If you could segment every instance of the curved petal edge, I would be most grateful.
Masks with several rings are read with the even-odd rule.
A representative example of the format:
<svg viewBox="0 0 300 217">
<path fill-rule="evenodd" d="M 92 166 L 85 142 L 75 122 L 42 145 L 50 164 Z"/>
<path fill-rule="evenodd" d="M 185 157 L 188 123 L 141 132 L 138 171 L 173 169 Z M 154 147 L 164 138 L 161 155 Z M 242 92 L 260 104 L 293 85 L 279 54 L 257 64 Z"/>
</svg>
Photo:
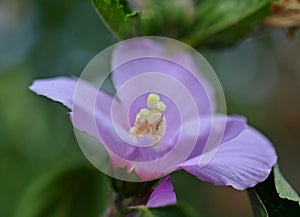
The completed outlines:
<svg viewBox="0 0 300 217">
<path fill-rule="evenodd" d="M 200 156 L 195 157 L 183 163 L 180 167 L 203 181 L 207 181 L 219 186 L 231 186 L 238 190 L 243 190 L 254 186 L 260 182 L 264 181 L 267 178 L 277 161 L 277 157 L 275 149 L 269 140 L 255 129 L 249 127 L 236 138 L 226 142 L 221 145 L 214 156 L 206 165 L 202 166 L 199 165 Z"/>
</svg>

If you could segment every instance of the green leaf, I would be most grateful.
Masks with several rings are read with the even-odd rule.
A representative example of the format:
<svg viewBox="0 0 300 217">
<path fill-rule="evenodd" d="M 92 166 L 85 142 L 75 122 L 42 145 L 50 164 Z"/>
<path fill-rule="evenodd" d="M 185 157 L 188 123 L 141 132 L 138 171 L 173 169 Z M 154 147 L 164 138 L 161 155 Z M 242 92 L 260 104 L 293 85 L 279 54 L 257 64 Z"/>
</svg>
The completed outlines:
<svg viewBox="0 0 300 217">
<path fill-rule="evenodd" d="M 85 216 L 94 217 L 98 217 L 104 210 L 106 203 L 108 185 L 103 175 L 98 171 L 87 166 L 80 166 L 57 171 L 48 172 L 37 180 L 29 187 L 17 208 L 14 217 L 80 217 Z"/>
<path fill-rule="evenodd" d="M 252 30 L 253 26 L 261 21 L 266 17 L 271 14 L 270 5 L 274 0 L 246 0 L 242 1 L 238 0 L 227 0 L 223 1 L 215 0 L 197 0 L 196 13 L 196 20 L 192 31 L 185 37 L 182 40 L 186 43 L 194 47 L 205 46 L 214 46 L 223 47 L 232 45 L 245 37 Z"/>
<path fill-rule="evenodd" d="M 196 48 L 203 47 L 225 47 L 230 46 L 243 39 L 251 32 L 254 26 L 262 21 L 263 19 L 271 14 L 271 3 L 275 0 L 227 0 L 223 1 L 215 0 L 176 0 L 172 1 L 150 0 L 93 0 L 94 5 L 99 14 L 106 23 L 120 39 L 124 39 L 137 36 L 141 36 L 154 35 L 170 37 L 180 40 Z"/>
<path fill-rule="evenodd" d="M 157 208 L 152 208 L 150 209 L 146 207 L 142 206 L 139 207 L 129 208 L 127 210 L 123 211 L 116 216 L 119 217 L 125 217 L 129 215 L 129 216 L 134 217 L 190 217 L 192 216 L 186 209 L 181 206 L 169 206 Z"/>
<path fill-rule="evenodd" d="M 292 187 L 285 179 L 281 173 L 277 164 L 274 168 L 275 187 L 281 198 L 286 199 L 297 202 L 298 202 L 300 206 L 300 198 L 296 191 L 292 188 Z"/>
<path fill-rule="evenodd" d="M 139 17 L 139 12 L 135 11 L 132 11 L 129 7 L 126 0 L 92 0 L 92 2 L 95 8 L 99 15 L 103 20 L 106 24 L 114 32 L 116 36 L 122 39 L 128 38 L 135 35 L 135 27 L 134 27 L 138 17 Z"/>
<path fill-rule="evenodd" d="M 249 189 L 251 190 L 248 190 L 249 197 L 252 205 L 253 212 L 255 217 L 269 217 L 267 210 L 263 202 L 260 198 L 260 197 L 254 189 Z"/>
<path fill-rule="evenodd" d="M 272 173 L 270 175 L 265 181 L 248 190 L 248 192 L 252 207 L 253 211 L 255 217 L 293 217 L 300 216 L 299 198 L 296 193 L 282 176 L 279 171 L 278 166 L 275 166 Z M 278 183 L 280 183 L 280 187 L 279 188 Z"/>
</svg>

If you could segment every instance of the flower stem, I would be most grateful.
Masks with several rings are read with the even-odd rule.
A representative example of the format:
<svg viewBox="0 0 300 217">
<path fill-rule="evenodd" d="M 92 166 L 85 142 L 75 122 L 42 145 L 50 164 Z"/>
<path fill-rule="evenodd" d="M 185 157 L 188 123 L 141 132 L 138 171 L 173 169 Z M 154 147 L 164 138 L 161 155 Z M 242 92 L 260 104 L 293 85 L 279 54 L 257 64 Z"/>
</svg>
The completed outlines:
<svg viewBox="0 0 300 217">
<path fill-rule="evenodd" d="M 109 200 L 108 207 L 104 215 L 102 216 L 107 217 L 111 217 L 115 216 L 120 212 L 128 207 L 145 205 L 150 195 L 153 190 L 153 187 L 157 184 L 158 180 L 151 181 L 147 182 L 133 183 L 135 182 L 129 182 L 118 180 L 112 178 L 110 179 L 109 192 Z"/>
<path fill-rule="evenodd" d="M 112 184 L 110 182 L 109 193 L 109 200 L 108 207 L 106 211 L 103 216 L 104 217 L 112 217 L 116 216 L 117 213 L 122 210 L 122 205 L 121 201 L 118 197 L 117 193 L 113 190 Z"/>
</svg>

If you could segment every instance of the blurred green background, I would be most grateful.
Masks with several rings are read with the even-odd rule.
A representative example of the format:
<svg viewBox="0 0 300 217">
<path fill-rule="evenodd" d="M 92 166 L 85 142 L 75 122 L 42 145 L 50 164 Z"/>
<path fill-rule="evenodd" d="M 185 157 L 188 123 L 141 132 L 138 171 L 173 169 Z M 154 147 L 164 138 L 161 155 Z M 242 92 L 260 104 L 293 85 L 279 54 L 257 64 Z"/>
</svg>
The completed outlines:
<svg viewBox="0 0 300 217">
<path fill-rule="evenodd" d="M 28 87 L 34 79 L 64 75 L 79 75 L 87 63 L 100 51 L 117 41 L 101 21 L 89 1 L 81 0 L 0 0 L 0 191 L 0 217 L 17 216 L 20 201 L 24 201 L 24 193 L 32 189 L 36 179 L 49 171 L 67 168 L 73 165 L 89 165 L 77 143 L 65 108 L 43 97 L 39 97 L 29 91 Z M 235 113 L 245 115 L 250 123 L 268 136 L 277 148 L 281 170 L 298 192 L 300 191 L 300 154 L 300 40 L 288 41 L 284 31 L 273 31 L 261 37 L 245 41 L 232 48 L 223 50 L 199 50 L 212 65 L 218 75 L 225 92 L 229 114 Z M 246 192 L 239 192 L 227 187 L 217 187 L 200 181 L 188 174 L 180 172 L 172 175 L 179 200 L 184 201 L 204 216 L 211 217 L 217 216 L 228 217 L 252 216 L 250 204 Z M 89 194 L 84 194 L 79 203 L 84 203 L 93 197 Z M 100 184 L 104 190 L 106 181 L 101 180 Z M 99 207 L 103 207 L 104 202 L 99 201 Z M 34 207 L 38 204 L 28 204 Z M 96 193 L 91 189 L 91 194 Z M 83 188 L 84 192 L 90 192 Z M 101 176 L 101 172 L 96 172 Z"/>
</svg>

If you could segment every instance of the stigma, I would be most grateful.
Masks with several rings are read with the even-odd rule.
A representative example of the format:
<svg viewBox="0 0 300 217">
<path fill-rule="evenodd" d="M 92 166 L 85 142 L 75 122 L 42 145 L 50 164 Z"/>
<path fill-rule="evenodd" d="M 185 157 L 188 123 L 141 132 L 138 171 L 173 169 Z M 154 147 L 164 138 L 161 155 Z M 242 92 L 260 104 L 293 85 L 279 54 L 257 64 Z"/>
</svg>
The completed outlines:
<svg viewBox="0 0 300 217">
<path fill-rule="evenodd" d="M 160 140 L 164 133 L 165 129 L 165 119 L 162 113 L 162 112 L 166 110 L 166 105 L 161 100 L 160 102 L 160 98 L 157 94 L 151 93 L 150 95 L 149 93 L 147 100 L 147 104 L 148 108 L 144 108 L 140 110 L 136 117 L 134 126 L 130 129 L 130 133 L 132 134 L 138 139 L 142 137 L 148 136 L 152 137 L 152 138 L 155 143 L 155 144 Z"/>
</svg>

